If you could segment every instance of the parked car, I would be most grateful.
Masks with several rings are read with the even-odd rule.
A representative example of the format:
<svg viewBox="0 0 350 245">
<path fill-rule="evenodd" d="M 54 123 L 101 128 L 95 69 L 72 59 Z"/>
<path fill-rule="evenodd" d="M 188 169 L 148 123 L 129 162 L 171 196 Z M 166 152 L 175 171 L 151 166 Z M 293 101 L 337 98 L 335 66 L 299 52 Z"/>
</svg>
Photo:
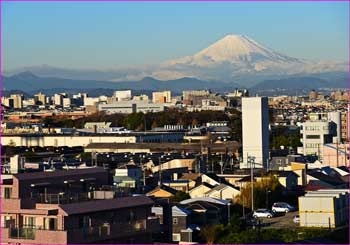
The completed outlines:
<svg viewBox="0 0 350 245">
<path fill-rule="evenodd" d="M 293 222 L 296 224 L 299 224 L 300 222 L 300 216 L 299 215 L 295 215 L 293 218 Z"/>
<path fill-rule="evenodd" d="M 287 203 L 283 202 L 277 202 L 272 205 L 272 211 L 276 213 L 281 212 L 287 213 L 291 211 L 294 211 L 295 209 L 296 208 L 292 206 Z"/>
<path fill-rule="evenodd" d="M 253 216 L 255 218 L 272 218 L 274 216 L 273 212 L 269 211 L 271 210 L 265 209 L 258 209 L 254 211 Z"/>
</svg>

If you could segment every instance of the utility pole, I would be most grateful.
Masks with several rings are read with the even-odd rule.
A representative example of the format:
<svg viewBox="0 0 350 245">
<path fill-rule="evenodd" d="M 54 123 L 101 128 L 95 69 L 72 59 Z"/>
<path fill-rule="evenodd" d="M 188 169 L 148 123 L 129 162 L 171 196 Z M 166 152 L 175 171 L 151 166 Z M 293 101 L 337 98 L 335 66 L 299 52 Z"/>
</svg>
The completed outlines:
<svg viewBox="0 0 350 245">
<path fill-rule="evenodd" d="M 250 165 L 251 173 L 251 208 L 253 212 L 254 208 L 254 183 L 253 185 L 254 179 L 254 168 L 253 164 L 255 163 L 255 157 L 251 156 L 248 156 L 248 161 Z"/>
<path fill-rule="evenodd" d="M 339 167 L 339 143 L 337 138 L 336 145 L 336 157 L 337 159 L 336 158 L 337 167 Z"/>
<path fill-rule="evenodd" d="M 344 143 L 344 166 L 346 166 L 347 160 L 347 146 L 346 145 L 348 144 Z"/>
<path fill-rule="evenodd" d="M 244 200 L 244 195 L 242 193 L 242 182 L 239 184 L 241 184 L 241 188 L 240 188 L 242 200 L 242 211 L 243 217 L 245 220 L 245 210 L 244 203 L 245 205 Z"/>
<path fill-rule="evenodd" d="M 161 157 L 159 157 L 159 183 L 160 187 L 162 183 L 162 170 L 161 161 Z"/>
</svg>

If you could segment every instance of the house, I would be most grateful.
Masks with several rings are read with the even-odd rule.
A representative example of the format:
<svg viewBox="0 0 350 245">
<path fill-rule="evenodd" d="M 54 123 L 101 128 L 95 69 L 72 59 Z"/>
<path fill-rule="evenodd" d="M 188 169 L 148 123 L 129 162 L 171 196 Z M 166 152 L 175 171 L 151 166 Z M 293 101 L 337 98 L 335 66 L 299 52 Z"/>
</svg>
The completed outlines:
<svg viewBox="0 0 350 245">
<path fill-rule="evenodd" d="M 349 170 L 347 167 L 343 166 L 339 167 L 325 167 L 321 168 L 322 172 L 323 172 L 332 177 L 337 178 L 341 180 L 346 183 L 349 183 Z"/>
<path fill-rule="evenodd" d="M 12 179 L 2 179 L 1 215 L 2 225 L 1 233 L 3 243 L 18 244 L 61 244 L 94 243 L 152 243 L 152 235 L 159 227 L 159 219 L 151 219 L 151 207 L 154 202 L 145 196 L 117 198 L 107 195 L 107 199 L 103 199 L 103 195 L 96 194 L 97 190 L 108 185 L 108 170 L 101 168 L 88 168 L 84 169 L 64 170 L 15 174 Z"/>
<path fill-rule="evenodd" d="M 291 165 L 290 170 L 291 170 L 298 175 L 298 186 L 305 186 L 307 183 L 307 178 L 306 174 L 307 170 L 307 164 L 303 163 L 296 162 L 292 162 Z"/>
<path fill-rule="evenodd" d="M 251 176 L 250 175 L 246 176 L 245 176 L 235 182 L 241 187 L 239 188 L 246 187 L 246 185 L 251 183 Z M 257 181 L 256 175 L 254 178 L 253 176 L 253 182 Z"/>
<path fill-rule="evenodd" d="M 227 181 L 232 185 L 235 186 L 239 186 L 240 188 L 240 182 L 237 181 L 241 180 L 243 180 L 241 179 L 248 176 L 249 178 L 249 175 L 235 174 L 218 174 L 218 177 L 224 178 Z"/>
<path fill-rule="evenodd" d="M 343 181 L 339 178 L 330 176 L 316 169 L 317 170 L 311 170 L 307 171 L 307 183 L 306 190 L 311 191 L 311 190 L 328 189 L 337 189 L 348 188 L 348 185 Z"/>
<path fill-rule="evenodd" d="M 197 179 L 200 178 L 201 174 L 199 173 L 185 173 L 179 178 L 182 180 L 186 180 L 190 181 L 188 183 L 189 189 L 193 189 L 191 188 L 195 187 Z"/>
<path fill-rule="evenodd" d="M 149 196 L 161 198 L 166 198 L 173 197 L 176 193 L 178 191 L 170 187 L 165 185 L 160 185 L 162 186 L 158 186 L 154 189 L 147 193 L 146 192 L 146 196 Z"/>
<path fill-rule="evenodd" d="M 191 211 L 190 219 L 190 223 L 198 225 L 199 227 L 203 227 L 208 225 L 217 224 L 226 224 L 230 218 L 230 202 L 225 200 L 218 199 L 210 197 L 201 197 L 197 198 L 193 198 L 181 201 L 178 205 Z"/>
<path fill-rule="evenodd" d="M 196 159 L 173 159 L 166 162 L 159 164 L 156 166 L 152 166 L 151 169 L 152 173 L 155 173 L 161 171 L 177 168 L 188 168 L 188 170 L 194 170 L 195 168 Z"/>
<path fill-rule="evenodd" d="M 209 184 L 214 186 L 216 185 L 220 185 L 222 183 L 227 183 L 227 181 L 223 178 L 222 178 L 217 175 L 213 173 L 205 173 L 207 174 L 202 174 L 201 179 L 202 182 L 205 182 Z"/>
<path fill-rule="evenodd" d="M 188 180 L 184 180 L 179 179 L 175 180 L 166 180 L 162 181 L 162 184 L 170 187 L 178 191 L 182 191 L 187 193 L 189 189 L 189 182 Z"/>
<path fill-rule="evenodd" d="M 114 182 L 118 189 L 119 188 L 130 190 L 140 190 L 142 185 L 142 180 L 143 174 L 142 169 L 134 164 L 128 164 L 119 168 L 115 169 L 115 173 L 113 179 Z"/>
<path fill-rule="evenodd" d="M 298 185 L 298 181 L 299 175 L 292 171 L 271 171 L 271 173 L 275 175 L 278 179 L 279 183 L 285 188 L 291 190 L 291 189 L 295 189 Z"/>
<path fill-rule="evenodd" d="M 201 183 L 189 190 L 189 194 L 191 198 L 204 197 L 205 197 L 205 193 L 206 193 L 211 190 L 214 186 L 211 185 L 206 182 L 203 182 Z"/>
<path fill-rule="evenodd" d="M 189 219 L 190 211 L 184 208 L 179 207 L 177 206 L 173 206 L 172 209 L 172 218 L 173 224 L 172 222 L 173 237 L 173 241 L 181 241 L 181 232 L 182 230 L 186 230 L 189 224 Z"/>
<path fill-rule="evenodd" d="M 171 217 L 172 221 L 171 225 L 172 229 L 172 241 L 175 242 L 184 243 L 188 244 L 194 241 L 198 240 L 198 234 L 200 230 L 199 226 L 194 224 L 190 224 L 191 211 L 185 208 L 178 206 L 173 206 L 171 209 Z M 164 208 L 157 206 L 152 208 L 152 212 L 162 221 L 164 218 Z"/>
<path fill-rule="evenodd" d="M 205 196 L 219 199 L 228 200 L 234 200 L 239 194 L 240 196 L 240 190 L 230 185 L 222 184 L 221 184 L 214 187 L 210 190 L 205 193 Z"/>
</svg>

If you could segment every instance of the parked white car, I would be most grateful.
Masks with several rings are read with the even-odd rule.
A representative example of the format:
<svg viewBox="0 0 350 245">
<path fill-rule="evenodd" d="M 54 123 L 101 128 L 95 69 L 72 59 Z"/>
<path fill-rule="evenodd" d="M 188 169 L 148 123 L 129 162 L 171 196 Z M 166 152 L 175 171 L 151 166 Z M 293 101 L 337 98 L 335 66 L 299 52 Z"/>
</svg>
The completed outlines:
<svg viewBox="0 0 350 245">
<path fill-rule="evenodd" d="M 277 202 L 272 205 L 272 211 L 276 213 L 280 212 L 287 213 L 291 211 L 294 211 L 295 209 L 296 208 L 292 206 L 287 203 L 283 202 Z"/>
<path fill-rule="evenodd" d="M 274 216 L 273 212 L 269 211 L 271 210 L 265 209 L 258 209 L 254 211 L 253 216 L 255 218 L 272 218 Z"/>
</svg>

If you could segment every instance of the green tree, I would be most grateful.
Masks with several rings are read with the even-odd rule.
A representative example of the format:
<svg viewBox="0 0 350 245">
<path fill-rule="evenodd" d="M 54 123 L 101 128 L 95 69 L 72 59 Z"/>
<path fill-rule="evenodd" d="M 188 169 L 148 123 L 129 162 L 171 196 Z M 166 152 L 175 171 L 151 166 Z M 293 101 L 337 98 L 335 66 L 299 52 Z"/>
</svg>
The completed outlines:
<svg viewBox="0 0 350 245">
<path fill-rule="evenodd" d="M 200 233 L 200 237 L 202 237 L 208 245 L 209 244 L 214 244 L 214 243 L 220 235 L 220 234 L 223 230 L 223 225 L 213 225 L 209 226 L 206 226 L 201 229 Z"/>
<path fill-rule="evenodd" d="M 180 202 L 187 199 L 190 199 L 190 195 L 188 193 L 181 191 L 177 191 L 173 197 L 170 199 L 174 202 Z"/>
</svg>

